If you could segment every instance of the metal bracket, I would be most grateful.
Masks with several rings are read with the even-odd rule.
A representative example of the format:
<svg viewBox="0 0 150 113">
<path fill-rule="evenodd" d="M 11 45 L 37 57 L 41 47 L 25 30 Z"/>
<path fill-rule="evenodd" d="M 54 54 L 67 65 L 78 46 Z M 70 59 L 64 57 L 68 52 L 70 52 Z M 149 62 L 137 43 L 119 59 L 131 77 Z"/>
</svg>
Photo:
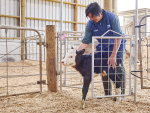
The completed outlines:
<svg viewBox="0 0 150 113">
<path fill-rule="evenodd" d="M 46 46 L 45 45 L 45 42 L 41 42 L 41 46 L 42 45 Z M 39 46 L 40 42 L 37 42 L 37 46 L 38 44 Z"/>
<path fill-rule="evenodd" d="M 46 84 L 46 80 L 41 80 L 43 81 L 37 81 L 37 84 Z"/>
<path fill-rule="evenodd" d="M 146 44 L 146 46 L 150 47 L 150 44 Z"/>
<path fill-rule="evenodd" d="M 57 71 L 57 75 L 63 74 L 63 71 Z"/>
<path fill-rule="evenodd" d="M 60 36 L 65 34 L 63 33 L 58 32 L 57 35 Z"/>
<path fill-rule="evenodd" d="M 148 72 L 150 72 L 150 68 L 145 70 Z"/>
<path fill-rule="evenodd" d="M 132 45 L 130 46 L 135 47 L 135 45 L 134 41 L 132 41 Z"/>
</svg>

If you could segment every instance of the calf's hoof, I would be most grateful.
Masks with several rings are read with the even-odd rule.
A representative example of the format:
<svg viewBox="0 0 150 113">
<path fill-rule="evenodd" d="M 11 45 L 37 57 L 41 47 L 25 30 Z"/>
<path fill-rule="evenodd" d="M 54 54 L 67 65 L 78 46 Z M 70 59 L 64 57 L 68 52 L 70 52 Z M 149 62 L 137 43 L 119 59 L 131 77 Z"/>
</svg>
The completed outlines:
<svg viewBox="0 0 150 113">
<path fill-rule="evenodd" d="M 81 102 L 81 108 L 84 109 L 85 107 L 85 101 L 83 99 Z"/>
</svg>

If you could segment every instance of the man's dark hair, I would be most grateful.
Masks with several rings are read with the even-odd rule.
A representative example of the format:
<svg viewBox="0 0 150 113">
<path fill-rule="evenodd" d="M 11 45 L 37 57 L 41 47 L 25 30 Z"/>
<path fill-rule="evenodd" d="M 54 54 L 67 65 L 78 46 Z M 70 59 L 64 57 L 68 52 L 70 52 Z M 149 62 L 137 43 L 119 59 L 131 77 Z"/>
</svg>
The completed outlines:
<svg viewBox="0 0 150 113">
<path fill-rule="evenodd" d="M 98 3 L 96 2 L 92 2 L 94 3 L 91 3 L 86 7 L 85 12 L 87 18 L 88 16 L 88 15 L 90 12 L 93 18 L 94 14 L 95 16 L 99 16 L 102 11 L 102 10 Z"/>
</svg>

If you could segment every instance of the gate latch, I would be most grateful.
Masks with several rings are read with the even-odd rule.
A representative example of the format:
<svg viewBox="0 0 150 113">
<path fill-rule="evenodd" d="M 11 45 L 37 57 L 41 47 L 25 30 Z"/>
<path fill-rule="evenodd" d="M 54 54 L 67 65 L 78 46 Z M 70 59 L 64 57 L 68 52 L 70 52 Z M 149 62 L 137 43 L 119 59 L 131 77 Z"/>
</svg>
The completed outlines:
<svg viewBox="0 0 150 113">
<path fill-rule="evenodd" d="M 46 84 L 46 80 L 41 80 L 43 81 L 37 81 L 37 84 Z"/>
</svg>

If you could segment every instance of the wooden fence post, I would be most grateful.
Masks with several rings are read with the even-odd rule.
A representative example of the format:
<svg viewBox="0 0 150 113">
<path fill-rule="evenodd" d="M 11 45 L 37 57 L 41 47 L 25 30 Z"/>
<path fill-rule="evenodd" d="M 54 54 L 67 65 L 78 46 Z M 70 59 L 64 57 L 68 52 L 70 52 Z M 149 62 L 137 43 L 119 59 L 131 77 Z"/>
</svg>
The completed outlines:
<svg viewBox="0 0 150 113">
<path fill-rule="evenodd" d="M 26 21 L 25 14 L 26 10 L 25 12 L 26 8 L 26 0 L 21 0 L 21 27 L 25 27 L 26 25 Z M 24 55 L 23 55 L 25 51 L 25 44 L 24 40 L 25 36 L 25 31 L 23 30 L 21 30 L 21 60 L 24 60 Z M 25 57 L 27 57 L 26 55 Z"/>
<path fill-rule="evenodd" d="M 55 92 L 57 91 L 57 76 L 56 57 L 57 59 L 56 55 L 57 53 L 56 49 L 57 51 L 56 46 L 56 38 L 57 34 L 56 27 L 55 25 L 46 25 L 46 55 L 47 53 L 46 59 L 47 57 L 46 63 L 47 75 L 48 91 Z"/>
</svg>

